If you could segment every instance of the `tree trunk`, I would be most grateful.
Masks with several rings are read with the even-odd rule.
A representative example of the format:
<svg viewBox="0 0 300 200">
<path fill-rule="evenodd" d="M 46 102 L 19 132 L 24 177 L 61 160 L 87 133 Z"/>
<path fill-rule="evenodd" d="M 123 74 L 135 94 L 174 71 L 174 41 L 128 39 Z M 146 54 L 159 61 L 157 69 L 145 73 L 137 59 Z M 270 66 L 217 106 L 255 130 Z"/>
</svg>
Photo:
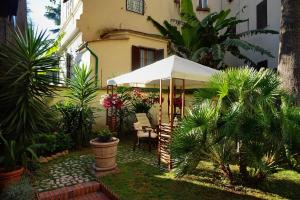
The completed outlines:
<svg viewBox="0 0 300 200">
<path fill-rule="evenodd" d="M 280 32 L 279 64 L 278 69 L 282 82 L 283 88 L 289 91 L 289 92 L 297 97 L 297 103 L 300 104 L 300 94 L 299 96 L 300 88 L 300 19 L 300 0 L 281 0 L 282 8 L 282 14 Z"/>
</svg>

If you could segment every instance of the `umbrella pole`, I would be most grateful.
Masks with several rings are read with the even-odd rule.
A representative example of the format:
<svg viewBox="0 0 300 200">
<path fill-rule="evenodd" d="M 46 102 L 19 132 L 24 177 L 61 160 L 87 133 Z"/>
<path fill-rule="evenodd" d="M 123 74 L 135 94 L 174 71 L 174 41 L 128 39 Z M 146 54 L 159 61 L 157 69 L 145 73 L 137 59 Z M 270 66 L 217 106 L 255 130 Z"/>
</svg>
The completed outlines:
<svg viewBox="0 0 300 200">
<path fill-rule="evenodd" d="M 170 92 L 169 94 L 170 98 L 169 96 L 170 102 L 170 109 L 169 122 L 171 127 L 171 131 L 173 129 L 174 117 L 174 91 L 173 82 L 173 78 L 171 78 L 170 81 Z"/>
<path fill-rule="evenodd" d="M 161 163 L 161 138 L 160 140 L 161 135 L 161 131 L 162 117 L 162 102 L 163 104 L 162 100 L 163 96 L 162 98 L 162 82 L 161 78 L 159 84 L 160 82 L 159 98 L 159 122 L 157 130 L 158 134 L 158 144 L 157 149 L 158 147 L 158 165 L 162 164 Z"/>
<path fill-rule="evenodd" d="M 181 94 L 182 99 L 181 112 L 181 118 L 182 120 L 185 114 L 185 79 L 182 79 L 182 96 Z"/>
</svg>

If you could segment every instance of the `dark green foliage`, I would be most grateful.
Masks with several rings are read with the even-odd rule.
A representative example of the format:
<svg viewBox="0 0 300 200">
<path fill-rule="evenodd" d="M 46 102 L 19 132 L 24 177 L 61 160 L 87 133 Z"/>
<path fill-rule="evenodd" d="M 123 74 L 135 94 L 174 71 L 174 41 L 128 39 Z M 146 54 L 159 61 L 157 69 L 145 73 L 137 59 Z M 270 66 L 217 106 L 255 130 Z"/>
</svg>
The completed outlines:
<svg viewBox="0 0 300 200">
<path fill-rule="evenodd" d="M 230 17 L 230 10 L 223 10 L 218 13 L 212 13 L 205 17 L 203 20 L 199 21 L 194 11 L 192 1 L 190 0 L 181 0 L 181 20 L 177 21 L 180 25 L 181 30 L 178 30 L 176 26 L 166 21 L 162 25 L 150 17 L 148 18 L 163 36 L 167 37 L 171 42 L 171 52 L 177 55 L 194 61 L 214 68 L 223 68 L 227 66 L 224 62 L 225 53 L 228 53 L 242 60 L 247 64 L 254 67 L 257 63 L 245 55 L 242 51 L 253 51 L 273 58 L 273 55 L 268 51 L 259 46 L 250 43 L 244 40 L 245 37 L 260 34 L 279 34 L 275 31 L 271 30 L 252 30 L 237 34 L 234 30 L 236 26 L 249 20 L 239 20 L 236 16 Z"/>
<path fill-rule="evenodd" d="M 23 179 L 19 182 L 11 185 L 4 189 L 0 197 L 1 200 L 31 200 L 35 199 L 35 193 L 33 187 L 31 186 L 28 178 L 21 178 Z"/>
<path fill-rule="evenodd" d="M 61 6 L 60 2 L 56 3 L 57 2 L 53 2 L 52 1 L 53 5 L 44 7 L 46 8 L 46 13 L 43 15 L 50 20 L 52 20 L 56 26 L 59 26 L 61 21 L 61 17 L 60 19 L 61 13 Z M 51 32 L 55 33 L 59 32 L 60 29 L 58 28 L 54 29 L 52 29 Z"/>
<path fill-rule="evenodd" d="M 36 148 L 40 148 L 42 146 L 38 144 L 32 144 L 18 143 L 14 140 L 6 140 L 2 134 L 0 134 L 0 145 L 2 152 L 0 158 L 0 165 L 3 166 L 5 171 L 9 172 L 18 169 L 22 166 L 26 167 L 29 160 L 33 159 L 37 159 L 37 157 L 34 151 Z"/>
<path fill-rule="evenodd" d="M 43 155 L 41 156 L 49 155 L 66 150 L 68 150 L 72 148 L 73 147 L 73 143 L 70 134 L 66 134 L 62 132 L 58 132 L 60 133 L 47 133 L 39 134 L 35 135 L 34 140 L 37 143 L 42 145 L 38 152 L 38 155 Z"/>
<path fill-rule="evenodd" d="M 17 29 L 12 35 L 12 40 L 2 44 L 0 47 L 0 66 L 1 70 L 0 85 L 0 114 L 1 128 L 4 134 L 17 141 L 25 142 L 31 139 L 34 133 L 46 131 L 52 128 L 55 118 L 45 102 L 45 97 L 53 95 L 53 89 L 51 85 L 52 78 L 48 75 L 57 69 L 59 59 L 55 53 L 49 53 L 53 46 L 53 43 L 45 37 L 45 32 L 39 32 L 34 30 L 32 26 L 29 26 L 23 34 Z"/>
<path fill-rule="evenodd" d="M 55 109 L 57 109 L 61 114 L 61 118 L 59 122 L 58 128 L 66 135 L 70 135 L 73 145 L 70 145 L 76 148 L 76 146 L 84 146 L 88 145 L 88 140 L 90 139 L 90 135 L 92 131 L 92 126 L 94 122 L 94 116 L 93 112 L 90 108 L 86 108 L 82 111 L 79 106 L 71 103 L 69 102 L 60 102 L 55 105 Z M 84 134 L 81 133 L 82 129 L 84 132 Z M 68 140 L 67 138 L 64 139 Z"/>
<path fill-rule="evenodd" d="M 243 180 L 249 180 L 251 175 L 256 181 L 262 180 L 277 170 L 279 166 L 284 166 L 295 152 L 293 149 L 293 141 L 298 141 L 300 137 L 300 128 L 299 124 L 300 116 L 299 108 L 294 106 L 288 99 L 286 93 L 281 90 L 279 78 L 272 70 L 264 69 L 259 71 L 249 68 L 244 68 L 240 69 L 229 69 L 214 75 L 211 79 L 209 85 L 209 89 L 196 91 L 194 106 L 189 112 L 188 116 L 182 121 L 180 126 L 173 136 L 171 148 L 177 162 L 177 169 L 180 174 L 185 174 L 195 169 L 201 160 L 206 159 L 213 161 L 228 179 L 231 175 L 229 164 L 237 164 L 239 167 L 240 175 Z"/>
<path fill-rule="evenodd" d="M 96 133 L 97 137 L 97 141 L 102 142 L 107 142 L 111 141 L 112 137 L 112 134 L 109 129 L 103 129 L 101 130 Z"/>
<path fill-rule="evenodd" d="M 66 81 L 68 88 L 66 96 L 70 101 L 65 103 L 58 103 L 55 107 L 62 115 L 60 122 L 60 126 L 65 134 L 70 134 L 72 139 L 75 144 L 75 148 L 79 148 L 88 144 L 92 130 L 92 126 L 94 122 L 94 114 L 92 109 L 89 104 L 95 99 L 97 90 L 96 81 L 92 75 L 92 71 L 85 66 L 74 66 L 74 70 L 71 78 L 67 78 Z"/>
<path fill-rule="evenodd" d="M 70 134 L 62 133 L 64 132 L 58 132 L 60 133 L 55 133 L 56 139 L 56 152 L 60 152 L 66 150 L 72 149 L 74 146 L 74 144 L 71 138 Z"/>
</svg>

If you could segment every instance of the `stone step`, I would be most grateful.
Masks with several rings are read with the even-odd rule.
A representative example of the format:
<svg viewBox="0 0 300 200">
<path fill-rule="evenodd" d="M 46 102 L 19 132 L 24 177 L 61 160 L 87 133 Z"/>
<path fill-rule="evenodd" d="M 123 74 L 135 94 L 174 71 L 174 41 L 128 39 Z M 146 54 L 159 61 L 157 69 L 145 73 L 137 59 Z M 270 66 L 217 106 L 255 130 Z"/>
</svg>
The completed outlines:
<svg viewBox="0 0 300 200">
<path fill-rule="evenodd" d="M 95 181 L 91 181 L 93 182 L 87 182 L 71 186 L 58 189 L 50 191 L 42 192 L 38 194 L 38 199 L 41 200 L 57 200 L 82 199 L 90 198 L 89 196 L 93 197 L 98 196 L 96 200 L 99 199 L 107 200 L 112 199 L 118 199 L 117 197 L 115 198 L 109 198 L 104 194 L 108 191 L 106 187 Z M 107 193 L 110 195 L 109 196 L 113 197 L 112 193 Z"/>
<path fill-rule="evenodd" d="M 85 195 L 73 198 L 70 200 L 110 200 L 104 193 L 100 192 L 93 192 L 95 193 L 90 193 Z"/>
</svg>

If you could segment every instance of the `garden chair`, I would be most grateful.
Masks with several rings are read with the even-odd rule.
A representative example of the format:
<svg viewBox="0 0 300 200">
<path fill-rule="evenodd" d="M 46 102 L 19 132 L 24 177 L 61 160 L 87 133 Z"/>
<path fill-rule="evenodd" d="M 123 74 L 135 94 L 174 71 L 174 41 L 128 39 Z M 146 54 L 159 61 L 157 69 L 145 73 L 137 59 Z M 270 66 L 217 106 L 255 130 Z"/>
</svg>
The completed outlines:
<svg viewBox="0 0 300 200">
<path fill-rule="evenodd" d="M 157 145 L 158 134 L 157 133 L 157 128 L 153 128 L 146 114 L 147 113 L 138 113 L 137 115 L 136 113 L 137 122 L 136 122 L 133 124 L 136 135 L 134 143 L 133 150 L 135 150 L 136 146 L 138 146 L 140 147 L 141 142 L 145 142 L 148 143 L 149 147 L 149 151 L 151 152 L 151 150 L 152 144 Z"/>
</svg>

